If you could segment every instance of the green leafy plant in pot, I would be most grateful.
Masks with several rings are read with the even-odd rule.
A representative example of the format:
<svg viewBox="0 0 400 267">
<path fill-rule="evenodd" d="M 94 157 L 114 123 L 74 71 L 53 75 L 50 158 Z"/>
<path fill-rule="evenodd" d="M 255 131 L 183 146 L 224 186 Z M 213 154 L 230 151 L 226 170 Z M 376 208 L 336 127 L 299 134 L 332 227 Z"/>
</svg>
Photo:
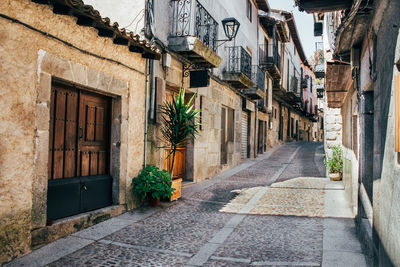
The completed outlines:
<svg viewBox="0 0 400 267">
<path fill-rule="evenodd" d="M 195 97 L 194 94 L 186 104 L 185 101 L 185 89 L 181 88 L 175 98 L 173 97 L 171 101 L 166 101 L 160 106 L 161 118 L 162 122 L 161 131 L 163 138 L 167 145 L 161 148 L 168 148 L 170 152 L 169 151 L 168 157 L 172 157 L 172 163 L 169 167 L 169 171 L 173 178 L 173 171 L 175 162 L 175 158 L 177 150 L 186 147 L 191 138 L 194 138 L 199 132 L 199 124 L 200 126 L 198 115 L 201 110 L 194 110 L 193 101 Z"/>
<path fill-rule="evenodd" d="M 340 145 L 338 145 L 332 148 L 332 156 L 330 157 L 326 156 L 325 160 L 325 164 L 328 169 L 329 174 L 328 174 L 331 180 L 340 180 L 342 175 L 343 166 L 342 149 Z"/>
<path fill-rule="evenodd" d="M 160 199 L 169 198 L 171 197 L 174 190 L 171 186 L 172 182 L 170 173 L 165 170 L 161 170 L 156 166 L 150 165 L 141 170 L 139 175 L 133 178 L 132 182 L 133 190 L 133 194 L 141 201 L 145 200 L 147 196 L 150 206 L 158 206 Z"/>
</svg>

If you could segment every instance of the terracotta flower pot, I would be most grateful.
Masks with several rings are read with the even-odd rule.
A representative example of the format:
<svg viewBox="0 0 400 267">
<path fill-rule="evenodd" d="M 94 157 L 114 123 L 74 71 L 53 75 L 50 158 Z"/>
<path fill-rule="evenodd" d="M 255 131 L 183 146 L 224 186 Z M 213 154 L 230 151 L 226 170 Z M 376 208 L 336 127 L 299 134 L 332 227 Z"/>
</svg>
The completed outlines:
<svg viewBox="0 0 400 267">
<path fill-rule="evenodd" d="M 158 198 L 153 198 L 150 193 L 148 196 L 148 200 L 149 204 L 151 207 L 155 207 L 159 205 L 160 203 L 160 199 Z"/>
<path fill-rule="evenodd" d="M 335 181 L 340 181 L 342 177 L 342 174 L 340 173 L 329 173 L 328 175 L 330 179 L 330 180 Z"/>
</svg>

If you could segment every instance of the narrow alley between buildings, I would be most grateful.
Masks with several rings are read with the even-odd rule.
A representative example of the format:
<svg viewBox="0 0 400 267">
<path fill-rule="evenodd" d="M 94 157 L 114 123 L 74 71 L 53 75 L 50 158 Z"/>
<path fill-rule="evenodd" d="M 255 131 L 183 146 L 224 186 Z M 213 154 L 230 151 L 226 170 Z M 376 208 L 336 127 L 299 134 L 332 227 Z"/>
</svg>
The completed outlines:
<svg viewBox="0 0 400 267">
<path fill-rule="evenodd" d="M 165 203 L 159 208 L 144 208 L 128 212 L 49 244 L 24 257 L 18 259 L 5 266 L 190 266 L 367 266 L 365 257 L 357 238 L 351 209 L 345 200 L 342 182 L 331 182 L 328 178 L 324 178 L 323 147 L 321 143 L 298 142 L 278 146 L 260 157 L 246 162 L 211 179 L 185 187 L 182 198 L 174 203 Z"/>
</svg>

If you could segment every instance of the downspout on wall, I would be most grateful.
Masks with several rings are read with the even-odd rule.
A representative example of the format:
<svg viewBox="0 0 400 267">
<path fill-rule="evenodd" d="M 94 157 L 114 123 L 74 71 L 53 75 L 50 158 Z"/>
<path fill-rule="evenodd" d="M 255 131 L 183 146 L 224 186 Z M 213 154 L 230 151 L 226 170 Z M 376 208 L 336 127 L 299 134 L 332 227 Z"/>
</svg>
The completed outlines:
<svg viewBox="0 0 400 267">
<path fill-rule="evenodd" d="M 145 103 L 144 110 L 145 108 L 144 117 L 144 138 L 143 142 L 144 147 L 143 156 L 143 168 L 147 167 L 146 166 L 147 150 L 147 146 L 148 126 L 148 110 L 150 98 L 149 95 L 150 83 L 149 76 L 152 74 L 151 69 L 152 64 L 151 63 L 149 59 L 145 59 L 145 94 L 144 105 Z"/>
</svg>

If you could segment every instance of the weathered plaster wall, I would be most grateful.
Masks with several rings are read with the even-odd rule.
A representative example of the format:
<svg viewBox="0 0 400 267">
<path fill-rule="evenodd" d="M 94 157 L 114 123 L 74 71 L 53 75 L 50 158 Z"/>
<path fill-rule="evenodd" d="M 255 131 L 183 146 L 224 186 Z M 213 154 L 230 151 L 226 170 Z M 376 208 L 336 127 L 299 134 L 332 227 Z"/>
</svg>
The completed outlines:
<svg viewBox="0 0 400 267">
<path fill-rule="evenodd" d="M 348 89 L 350 90 L 347 96 L 341 109 L 342 123 L 342 137 L 343 159 L 343 179 L 345 186 L 346 196 L 350 202 L 352 206 L 355 215 L 357 211 L 358 195 L 358 173 L 359 168 L 358 153 L 358 148 L 353 147 L 353 142 L 354 138 L 357 138 L 357 144 L 359 143 L 358 141 L 359 135 L 355 136 L 353 134 L 353 115 L 357 115 L 358 105 L 357 97 L 357 93 L 352 89 Z M 360 133 L 359 128 L 357 123 L 357 133 Z"/>
<path fill-rule="evenodd" d="M 137 140 L 143 140 L 143 128 L 136 125 L 143 125 L 144 113 L 144 60 L 138 55 L 129 52 L 127 47 L 113 44 L 112 39 L 98 37 L 96 29 L 78 26 L 74 17 L 59 15 L 55 15 L 48 5 L 39 5 L 27 0 L 15 1 L 7 0 L 0 3 L 2 13 L 55 36 L 92 53 L 113 59 L 139 71 L 131 70 L 123 66 L 88 55 L 20 25 L 1 18 L 0 23 L 1 61 L 3 66 L 8 66 L 0 70 L 1 74 L 0 86 L 2 90 L 0 97 L 0 106 L 2 110 L 0 117 L 0 167 L 0 263 L 30 251 L 30 233 L 33 227 L 43 226 L 44 222 L 41 215 L 47 208 L 32 203 L 42 203 L 46 197 L 47 189 L 40 186 L 47 183 L 47 169 L 37 169 L 38 162 L 46 160 L 46 149 L 48 142 L 38 143 L 37 140 L 48 140 L 49 117 L 48 111 L 50 90 L 39 93 L 38 89 L 51 74 L 85 86 L 90 85 L 121 97 L 123 102 L 122 108 L 121 127 L 126 127 L 127 140 L 121 140 L 120 177 L 119 184 L 120 188 L 119 203 L 130 203 L 129 180 L 141 169 L 143 150 L 143 143 Z M 117 82 L 116 88 L 126 87 L 125 91 L 109 91 Z M 121 80 L 125 85 L 118 84 Z M 93 77 L 94 73 L 101 75 Z"/>
<path fill-rule="evenodd" d="M 400 153 L 396 153 L 394 149 L 395 145 L 395 115 L 394 78 L 391 82 L 390 92 L 386 93 L 388 103 L 387 126 L 386 130 L 384 150 L 382 171 L 380 179 L 374 179 L 374 227 L 378 230 L 379 240 L 381 241 L 379 265 L 388 267 L 390 263 L 396 266 L 400 265 L 400 191 Z M 385 35 L 387 39 L 397 36 L 397 44 L 393 61 L 389 53 L 383 56 L 382 60 L 386 60 L 393 64 L 393 62 L 400 63 L 400 35 L 397 28 L 397 34 Z M 391 0 L 390 13 L 400 11 L 400 3 Z M 392 65 L 393 71 L 393 77 L 399 78 L 400 73 L 395 65 Z M 389 85 L 382 80 L 381 90 L 388 88 L 382 85 Z M 383 72 L 387 69 L 385 67 L 380 75 L 385 74 L 389 76 L 387 72 Z M 400 19 L 396 17 L 397 23 Z M 382 42 L 380 45 L 384 45 Z M 375 87 L 375 90 L 379 88 Z"/>
<path fill-rule="evenodd" d="M 145 24 L 145 1 L 141 1 L 121 0 L 117 1 L 99 0 L 85 0 L 84 3 L 92 6 L 99 11 L 102 16 L 110 18 L 111 22 L 117 22 L 121 28 L 125 28 L 129 31 L 140 34 Z"/>
</svg>

